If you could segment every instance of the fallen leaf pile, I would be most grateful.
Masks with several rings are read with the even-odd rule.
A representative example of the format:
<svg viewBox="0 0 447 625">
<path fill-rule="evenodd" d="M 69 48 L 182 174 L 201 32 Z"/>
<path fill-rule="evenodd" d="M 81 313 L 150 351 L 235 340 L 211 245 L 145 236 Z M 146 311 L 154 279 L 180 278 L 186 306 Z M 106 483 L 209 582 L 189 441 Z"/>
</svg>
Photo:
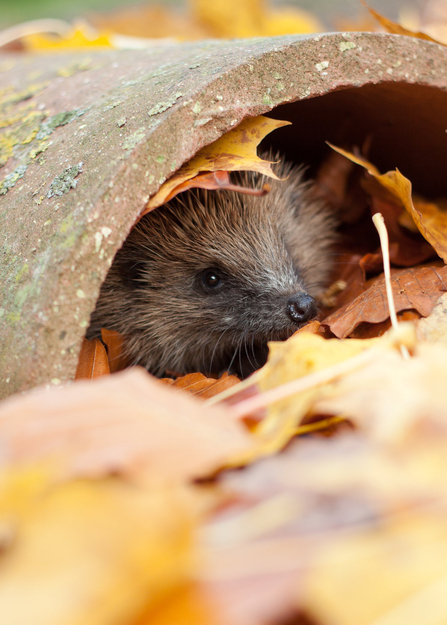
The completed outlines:
<svg viewBox="0 0 447 625">
<path fill-rule="evenodd" d="M 411 182 L 397 170 L 381 173 L 357 147 L 332 148 L 316 175 L 316 190 L 339 215 L 342 233 L 330 287 L 320 300 L 321 315 L 284 343 L 271 343 L 267 364 L 244 382 L 228 374 L 214 380 L 197 373 L 158 380 L 127 362 L 123 337 L 103 327 L 101 339 L 84 340 L 75 383 L 58 389 L 40 389 L 0 402 L 0 608 L 2 625 L 382 625 L 444 625 L 447 621 L 447 298 L 447 218 L 445 197 L 436 201 L 415 195 Z M 191 18 L 151 6 L 93 18 L 100 31 L 51 24 L 59 38 L 50 38 L 30 25 L 17 36 L 31 49 L 121 45 L 117 36 L 188 38 L 269 34 L 319 28 L 308 15 L 295 11 L 273 11 L 256 0 L 234 3 L 193 1 Z M 258 116 L 247 120 L 204 149 L 163 184 L 144 212 L 154 209 L 179 193 L 194 187 L 258 194 L 269 190 L 234 188 L 228 172 L 249 169 L 275 178 L 270 163 L 257 156 L 256 147 L 269 132 L 288 123 Z M 391 278 L 388 283 L 383 274 L 383 252 L 373 227 L 363 228 L 367 216 L 382 213 L 390 242 Z M 434 27 L 442 3 L 433 1 L 418 27 L 441 36 L 440 22 Z M 384 29 L 401 34 L 413 34 L 371 10 Z M 400 324 L 391 328 L 387 283 L 391 289 Z"/>
</svg>

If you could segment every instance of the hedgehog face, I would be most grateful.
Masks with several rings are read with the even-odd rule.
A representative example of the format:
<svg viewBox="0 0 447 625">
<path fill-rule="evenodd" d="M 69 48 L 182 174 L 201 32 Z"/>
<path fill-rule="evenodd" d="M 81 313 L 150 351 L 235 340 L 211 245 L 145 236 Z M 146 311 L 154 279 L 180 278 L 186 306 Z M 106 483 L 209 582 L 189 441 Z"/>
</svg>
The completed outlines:
<svg viewBox="0 0 447 625">
<path fill-rule="evenodd" d="M 285 166 L 278 175 L 290 175 L 287 181 L 273 183 L 271 194 L 260 198 L 228 192 L 189 191 L 144 217 L 133 230 L 116 257 L 102 289 L 89 333 L 91 337 L 99 334 L 101 327 L 117 330 L 126 337 L 126 351 L 135 364 L 140 364 L 156 375 L 162 375 L 168 368 L 182 374 L 197 371 L 219 373 L 227 368 L 245 376 L 265 362 L 268 341 L 285 339 L 317 313 L 315 298 L 326 279 L 329 268 L 329 248 L 333 239 L 334 225 L 326 207 L 311 198 L 309 186 L 302 183 L 300 171 Z M 242 184 L 253 186 L 252 174 L 239 176 Z"/>
</svg>

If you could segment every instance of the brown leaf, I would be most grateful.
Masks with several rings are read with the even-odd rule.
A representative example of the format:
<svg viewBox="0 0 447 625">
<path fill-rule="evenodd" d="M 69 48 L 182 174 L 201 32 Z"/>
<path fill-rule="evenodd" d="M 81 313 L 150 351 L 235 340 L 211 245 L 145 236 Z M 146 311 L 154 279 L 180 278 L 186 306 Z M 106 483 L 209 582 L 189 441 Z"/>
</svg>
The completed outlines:
<svg viewBox="0 0 447 625">
<path fill-rule="evenodd" d="M 168 378 L 164 378 L 159 381 L 172 387 L 185 390 L 194 395 L 199 396 L 203 399 L 208 399 L 239 383 L 240 379 L 236 376 L 225 373 L 218 379 L 208 378 L 201 373 L 193 373 L 179 377 L 175 380 Z"/>
<path fill-rule="evenodd" d="M 338 308 L 343 305 L 350 302 L 361 293 L 365 290 L 365 277 L 363 269 L 360 264 L 362 257 L 360 254 L 346 253 L 337 255 L 334 262 L 337 271 L 334 283 L 344 285 L 344 288 L 340 288 L 334 293 L 333 302 L 321 302 L 324 308 L 324 312 L 327 316 L 329 309 Z M 326 305 L 330 303 L 331 306 Z"/>
<path fill-rule="evenodd" d="M 319 167 L 315 182 L 316 191 L 330 204 L 336 207 L 342 206 L 345 200 L 347 190 L 348 180 L 353 168 L 352 162 L 335 152 L 330 152 Z"/>
<path fill-rule="evenodd" d="M 397 311 L 415 309 L 423 316 L 427 316 L 432 310 L 441 294 L 447 290 L 447 266 L 439 267 L 432 266 L 393 271 L 391 279 L 395 304 Z M 321 325 L 327 325 L 338 338 L 344 338 L 350 335 L 361 322 L 378 323 L 383 322 L 389 317 L 384 278 L 382 277 L 375 281 L 373 285 L 349 304 L 344 306 L 324 320 Z"/>
<path fill-rule="evenodd" d="M 368 190 L 375 199 L 375 203 L 380 202 L 380 206 L 373 209 L 382 211 L 393 203 L 390 199 L 408 211 L 422 235 L 446 263 L 447 261 L 447 212 L 442 210 L 441 203 L 437 204 L 426 202 L 418 198 L 416 205 L 413 203 L 411 182 L 397 170 L 381 174 L 376 167 L 364 158 L 337 147 L 329 144 L 335 151 L 343 155 L 351 161 L 365 168 L 373 180 L 365 182 L 370 188 L 371 181 L 375 185 L 379 184 L 387 192 L 387 196 L 378 195 L 374 188 Z M 407 264 L 411 263 L 411 250 L 407 250 L 402 256 L 410 256 L 406 261 L 397 262 L 398 253 L 395 253 L 395 264 Z M 388 229 L 392 225 L 399 230 L 399 219 L 395 219 L 392 223 L 386 223 Z M 402 232 L 397 238 L 398 242 L 404 240 Z M 427 249 L 428 255 L 431 250 Z M 414 259 L 413 263 L 418 261 Z"/>
<path fill-rule="evenodd" d="M 380 337 L 391 328 L 391 322 L 389 318 L 381 323 L 362 323 L 354 329 L 349 338 L 360 339 L 366 339 Z M 406 310 L 397 313 L 397 318 L 399 322 L 407 321 L 418 322 L 421 318 L 421 314 L 414 310 Z"/>
<path fill-rule="evenodd" d="M 128 365 L 128 360 L 123 354 L 124 338 L 117 331 L 109 330 L 102 327 L 101 332 L 102 340 L 107 347 L 107 353 L 110 370 L 110 374 L 125 369 Z"/>
<path fill-rule="evenodd" d="M 223 407 L 206 407 L 196 399 L 165 387 L 141 368 L 136 367 L 110 376 L 105 376 L 91 382 L 78 382 L 64 388 L 50 391 L 38 389 L 22 397 L 13 397 L 0 404 L 0 435 L 2 442 L 2 454 L 0 463 L 13 465 L 53 459 L 59 462 L 65 474 L 79 476 L 103 475 L 111 472 L 138 473 L 142 471 L 183 480 L 208 474 L 224 465 L 227 457 L 251 446 L 251 437 L 242 425 L 232 419 Z"/>
<path fill-rule="evenodd" d="M 97 377 L 110 374 L 109 363 L 106 350 L 100 340 L 96 338 L 92 340 L 89 340 L 84 338 L 79 358 L 78 365 L 75 377 L 76 380 L 85 379 L 93 379 Z"/>
</svg>

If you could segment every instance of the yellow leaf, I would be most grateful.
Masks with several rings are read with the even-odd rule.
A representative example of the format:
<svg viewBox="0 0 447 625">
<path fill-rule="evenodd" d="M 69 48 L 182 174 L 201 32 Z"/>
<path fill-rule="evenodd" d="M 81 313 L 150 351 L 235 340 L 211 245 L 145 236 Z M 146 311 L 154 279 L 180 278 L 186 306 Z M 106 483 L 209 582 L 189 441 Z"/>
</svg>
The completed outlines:
<svg viewBox="0 0 447 625">
<path fill-rule="evenodd" d="M 110 36 L 104 33 L 99 33 L 94 30 L 91 31 L 83 25 L 77 25 L 66 37 L 52 37 L 41 34 L 32 34 L 25 36 L 22 40 L 28 50 L 37 51 L 47 51 L 49 52 L 61 50 L 93 48 L 113 48 Z"/>
<path fill-rule="evenodd" d="M 447 212 L 441 209 L 439 205 L 421 200 L 418 200 L 413 203 L 411 214 L 419 230 L 424 237 L 433 247 L 442 259 L 447 263 Z"/>
<path fill-rule="evenodd" d="M 256 153 L 256 147 L 266 135 L 276 129 L 290 124 L 290 122 L 271 119 L 263 116 L 257 116 L 243 121 L 236 127 L 214 142 L 202 149 L 166 182 L 161 187 L 157 193 L 150 200 L 143 214 L 163 204 L 167 201 L 168 196 L 173 197 L 176 187 L 196 176 L 201 172 L 218 171 L 256 171 L 272 178 L 278 179 L 271 169 L 271 162 L 260 159 Z"/>
<path fill-rule="evenodd" d="M 326 340 L 318 335 L 307 332 L 299 332 L 284 342 L 269 342 L 269 356 L 266 365 L 255 375 L 261 392 L 266 393 L 271 390 L 314 373 L 320 372 L 355 356 L 377 344 L 389 345 L 388 336 L 380 339 L 344 340 L 334 339 Z M 306 390 L 292 393 L 285 399 L 273 402 L 268 408 L 267 415 L 252 432 L 255 439 L 252 449 L 232 457 L 226 466 L 235 466 L 249 463 L 261 457 L 273 454 L 280 450 L 298 433 L 307 433 L 308 427 L 301 431 L 297 428 L 302 419 L 310 412 L 316 401 L 326 394 L 331 387 L 331 382 L 311 384 Z M 258 400 L 264 399 L 261 394 Z"/>
<path fill-rule="evenodd" d="M 258 36 L 262 34 L 263 24 L 263 12 L 261 6 L 262 0 L 214 0 L 211 2 L 208 0 L 190 0 L 192 12 L 201 26 L 205 26 L 214 37 L 238 37 L 240 38 Z"/>
<path fill-rule="evenodd" d="M 316 622 L 350 625 L 444 625 L 447 621 L 447 604 L 445 598 L 447 594 L 447 534 L 444 515 L 433 512 L 427 514 L 415 512 L 393 515 L 369 527 L 359 524 L 357 531 L 339 534 L 331 542 L 322 540 L 306 583 L 306 590 L 301 606 L 312 615 Z"/>
<path fill-rule="evenodd" d="M 330 147 L 353 162 L 365 168 L 371 176 L 377 180 L 381 186 L 388 190 L 399 204 L 403 206 L 411 216 L 423 237 L 430 243 L 441 258 L 447 263 L 447 212 L 443 211 L 437 204 L 427 202 L 418 199 L 416 203 L 412 203 L 412 183 L 396 169 L 381 175 L 377 168 L 365 159 L 328 143 Z"/>
<path fill-rule="evenodd" d="M 322 30 L 322 25 L 312 14 L 306 11 L 293 8 L 271 11 L 264 0 L 212 0 L 191 0 L 190 2 L 193 14 L 200 25 L 208 30 L 212 36 L 225 38 L 267 36 L 286 34 L 318 32 Z"/>
<path fill-rule="evenodd" d="M 293 380 L 327 368 L 350 358 L 356 355 L 377 343 L 377 339 L 348 340 L 331 339 L 327 340 L 318 335 L 305 332 L 292 336 L 287 342 L 269 343 L 269 358 L 262 372 L 259 385 L 263 392 L 279 386 Z M 254 433 L 265 448 L 275 452 L 282 448 L 296 433 L 297 427 L 302 419 L 321 395 L 321 387 L 317 386 L 309 390 L 273 404 L 268 409 L 267 416 L 260 424 Z"/>
<path fill-rule="evenodd" d="M 23 472 L 9 472 L 0 476 L 0 524 L 5 538 L 0 563 L 0 597 L 2 625 L 32 624 L 37 625 L 106 625 L 135 622 L 139 616 L 189 578 L 191 571 L 192 528 L 194 524 L 193 499 L 180 487 L 130 482 L 115 478 L 92 481 L 74 481 L 56 484 L 41 470 L 33 468 Z"/>
<path fill-rule="evenodd" d="M 320 32 L 324 30 L 322 25 L 317 18 L 310 13 L 304 10 L 296 8 L 286 8 L 274 11 L 270 11 L 266 15 L 265 25 L 266 29 L 264 34 L 267 36 L 274 36 L 290 34 L 306 34 Z"/>
</svg>

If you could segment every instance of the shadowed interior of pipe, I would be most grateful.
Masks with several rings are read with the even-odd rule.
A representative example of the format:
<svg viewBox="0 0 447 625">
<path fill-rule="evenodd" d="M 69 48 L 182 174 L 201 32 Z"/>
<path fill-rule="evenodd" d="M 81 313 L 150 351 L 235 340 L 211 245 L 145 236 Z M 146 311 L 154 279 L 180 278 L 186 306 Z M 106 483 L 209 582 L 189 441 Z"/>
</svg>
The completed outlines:
<svg viewBox="0 0 447 625">
<path fill-rule="evenodd" d="M 368 158 L 383 173 L 396 167 L 413 182 L 414 191 L 428 198 L 447 197 L 447 178 L 445 170 L 447 159 L 447 92 L 436 88 L 400 83 L 386 83 L 342 90 L 312 99 L 278 106 L 268 115 L 275 118 L 289 120 L 294 124 L 275 131 L 263 143 L 261 147 L 279 149 L 289 160 L 310 165 L 310 176 L 314 175 L 319 164 L 330 149 L 324 142 L 328 141 L 340 147 L 350 150 L 355 146 L 361 147 L 368 139 L 370 143 Z"/>
</svg>

